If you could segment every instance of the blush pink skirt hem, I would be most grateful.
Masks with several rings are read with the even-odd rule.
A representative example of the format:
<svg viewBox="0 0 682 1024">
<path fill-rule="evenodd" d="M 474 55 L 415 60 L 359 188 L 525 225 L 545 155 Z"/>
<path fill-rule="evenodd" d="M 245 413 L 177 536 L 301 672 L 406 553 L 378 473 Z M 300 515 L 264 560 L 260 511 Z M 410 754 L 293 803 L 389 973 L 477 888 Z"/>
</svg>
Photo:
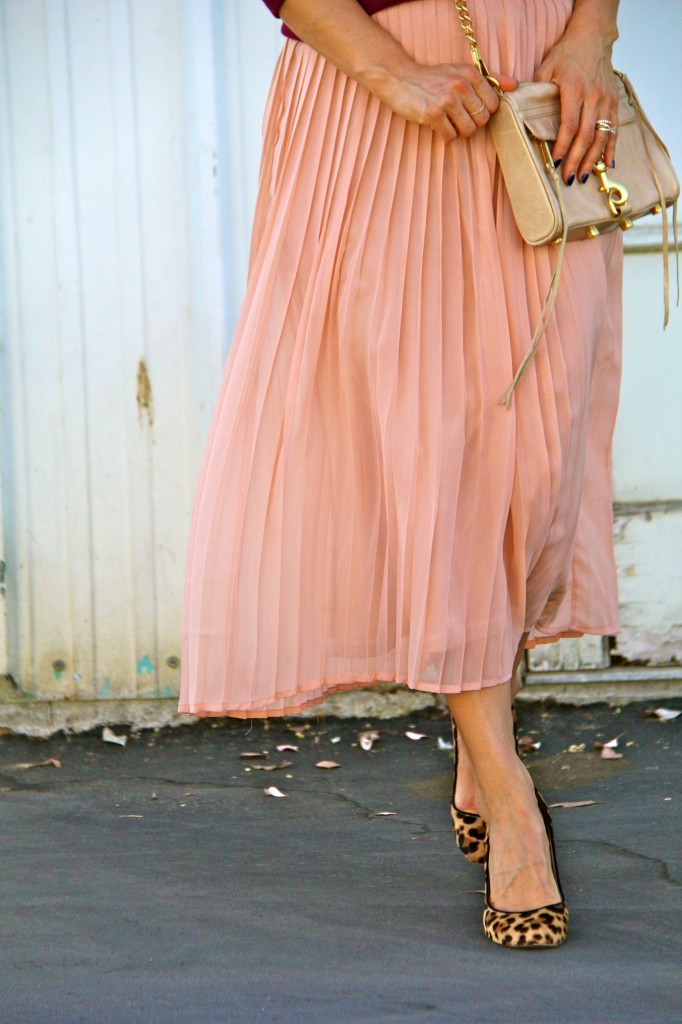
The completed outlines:
<svg viewBox="0 0 682 1024">
<path fill-rule="evenodd" d="M 263 146 L 246 292 L 211 419 L 192 511 L 186 562 L 179 711 L 200 715 L 273 716 L 301 711 L 337 691 L 389 680 L 432 693 L 451 693 L 496 685 L 509 679 L 519 641 L 528 630 L 527 648 L 565 636 L 617 633 L 620 628 L 613 547 L 611 446 L 620 386 L 622 241 L 620 231 L 567 246 L 557 308 L 535 359 L 516 388 L 510 411 L 498 403 L 529 343 L 554 266 L 555 249 L 525 246 L 516 227 L 488 132 L 446 145 L 430 128 L 409 123 L 303 42 L 286 40 L 276 64 L 263 120 Z M 487 63 L 526 80 L 564 29 L 572 8 L 570 0 L 469 0 Z M 372 16 L 424 64 L 471 61 L 452 0 L 414 0 Z"/>
</svg>

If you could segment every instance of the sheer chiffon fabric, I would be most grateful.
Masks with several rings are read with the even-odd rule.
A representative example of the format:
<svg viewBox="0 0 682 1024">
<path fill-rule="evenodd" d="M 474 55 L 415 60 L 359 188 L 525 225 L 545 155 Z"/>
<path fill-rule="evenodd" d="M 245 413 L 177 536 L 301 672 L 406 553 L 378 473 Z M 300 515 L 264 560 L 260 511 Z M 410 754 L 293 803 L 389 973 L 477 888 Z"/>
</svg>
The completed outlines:
<svg viewBox="0 0 682 1024">
<path fill-rule="evenodd" d="M 263 121 L 263 147 L 246 293 L 211 420 L 192 512 L 186 566 L 179 710 L 200 715 L 269 716 L 297 711 L 338 690 L 395 680 L 413 689 L 447 693 L 496 685 L 508 679 L 522 633 L 531 630 L 527 646 L 565 636 L 614 633 L 620 629 L 612 530 L 611 445 L 620 384 L 622 233 L 568 245 L 555 314 L 533 363 L 516 388 L 510 411 L 499 404 L 540 314 L 555 259 L 553 247 L 530 248 L 518 234 L 488 132 L 446 144 L 428 127 L 408 122 L 303 42 L 287 39 L 277 60 Z M 562 32 L 572 9 L 570 0 L 470 0 L 470 9 L 488 65 L 527 80 Z M 411 0 L 372 15 L 420 62 L 469 62 L 471 58 L 451 0 Z"/>
</svg>

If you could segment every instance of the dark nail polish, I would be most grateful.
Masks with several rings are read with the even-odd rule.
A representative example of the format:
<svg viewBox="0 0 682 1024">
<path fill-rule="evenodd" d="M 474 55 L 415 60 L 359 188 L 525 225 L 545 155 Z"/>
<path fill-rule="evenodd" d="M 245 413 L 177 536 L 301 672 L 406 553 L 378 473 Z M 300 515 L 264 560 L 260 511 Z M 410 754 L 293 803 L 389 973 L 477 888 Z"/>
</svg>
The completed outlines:
<svg viewBox="0 0 682 1024">
<path fill-rule="evenodd" d="M 611 163 L 611 167 L 612 169 L 615 168 L 615 158 Z"/>
<path fill-rule="evenodd" d="M 557 168 L 561 163 L 563 158 L 561 157 L 560 157 L 554 160 L 554 167 Z"/>
<path fill-rule="evenodd" d="M 580 181 L 583 185 L 586 183 L 589 177 L 589 172 L 586 172 L 581 176 Z"/>
<path fill-rule="evenodd" d="M 566 181 L 567 186 L 571 186 L 573 183 L 575 179 L 575 174 L 573 173 L 568 177 L 567 182 Z"/>
</svg>

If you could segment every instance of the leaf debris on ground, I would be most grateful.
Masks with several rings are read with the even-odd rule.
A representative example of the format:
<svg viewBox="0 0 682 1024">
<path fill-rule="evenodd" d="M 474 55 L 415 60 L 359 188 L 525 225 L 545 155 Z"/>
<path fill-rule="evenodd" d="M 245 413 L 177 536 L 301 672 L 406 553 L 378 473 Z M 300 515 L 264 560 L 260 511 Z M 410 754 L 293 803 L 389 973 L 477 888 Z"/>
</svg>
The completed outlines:
<svg viewBox="0 0 682 1024">
<path fill-rule="evenodd" d="M 61 761 L 55 758 L 48 758 L 48 759 L 38 762 L 17 763 L 4 766 L 7 769 L 28 769 L 41 766 L 47 766 L 51 765 L 58 768 L 62 767 Z"/>
<path fill-rule="evenodd" d="M 589 800 L 580 800 L 576 801 L 560 801 L 548 804 L 548 808 L 573 808 L 594 805 L 603 801 Z"/>
<path fill-rule="evenodd" d="M 282 798 L 288 795 L 282 792 L 275 786 L 271 786 L 264 789 L 264 794 L 273 797 Z"/>
<path fill-rule="evenodd" d="M 619 759 L 623 758 L 623 754 L 610 746 L 604 745 L 601 750 L 601 754 L 600 755 L 602 759 Z"/>
<path fill-rule="evenodd" d="M 127 744 L 128 737 L 127 734 L 115 734 L 111 728 L 106 725 L 103 729 L 101 737 L 103 741 L 117 744 L 123 746 Z"/>
<path fill-rule="evenodd" d="M 378 730 L 374 729 L 369 729 L 363 731 L 358 734 L 359 743 L 361 748 L 366 751 L 370 751 L 376 741 L 380 740 L 380 734 Z"/>
<path fill-rule="evenodd" d="M 316 763 L 315 767 L 322 769 L 332 769 L 342 767 L 339 763 L 329 760 L 323 760 Z"/>
<path fill-rule="evenodd" d="M 660 721 L 669 721 L 678 717 L 682 712 L 682 711 L 661 707 L 653 709 L 649 708 L 644 710 L 643 714 L 647 717 L 652 717 Z"/>
<path fill-rule="evenodd" d="M 528 753 L 533 750 L 538 750 L 542 746 L 541 741 L 537 741 L 530 735 L 523 735 L 518 740 L 518 748 L 521 753 Z"/>
<path fill-rule="evenodd" d="M 429 738 L 427 734 L 420 733 L 409 730 L 405 732 L 405 736 L 409 739 L 415 741 L 420 740 L 425 738 Z"/>
<path fill-rule="evenodd" d="M 620 759 L 624 755 L 616 750 L 619 744 L 619 737 L 616 737 L 609 741 L 604 743 L 596 740 L 593 745 L 595 749 L 600 750 L 600 756 L 604 759 Z"/>
<path fill-rule="evenodd" d="M 252 766 L 252 770 L 258 770 L 271 771 L 283 769 L 291 766 L 294 763 L 288 760 L 284 760 L 276 764 L 255 764 Z"/>
</svg>

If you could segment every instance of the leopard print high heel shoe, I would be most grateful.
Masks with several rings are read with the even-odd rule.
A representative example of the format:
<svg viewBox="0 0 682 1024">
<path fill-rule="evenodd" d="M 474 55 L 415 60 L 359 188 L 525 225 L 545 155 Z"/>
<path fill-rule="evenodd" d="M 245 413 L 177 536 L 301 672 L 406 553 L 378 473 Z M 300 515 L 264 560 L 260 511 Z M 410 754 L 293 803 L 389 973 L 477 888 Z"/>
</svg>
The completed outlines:
<svg viewBox="0 0 682 1024">
<path fill-rule="evenodd" d="M 450 810 L 453 824 L 454 838 L 459 848 L 466 858 L 473 863 L 483 864 L 487 851 L 487 827 L 484 818 L 476 812 L 463 810 L 457 807 L 455 797 L 457 778 L 457 731 L 454 719 L 451 715 L 453 754 L 453 784 Z M 517 727 L 515 710 L 512 704 L 513 726 L 515 743 L 518 754 L 518 746 Z"/>
<path fill-rule="evenodd" d="M 486 827 L 486 854 L 484 860 L 485 882 L 485 899 L 483 915 L 483 926 L 486 937 L 497 944 L 514 948 L 554 947 L 562 944 L 567 938 L 569 913 L 559 876 L 556 854 L 552 821 L 546 804 L 536 787 L 535 794 L 545 827 L 550 847 L 551 866 L 561 899 L 556 903 L 533 909 L 519 911 L 499 910 L 492 906 L 490 896 L 488 827 Z"/>
<path fill-rule="evenodd" d="M 457 731 L 454 719 L 451 715 L 453 754 L 453 785 L 450 811 L 452 819 L 455 840 L 459 848 L 466 858 L 473 863 L 483 864 L 487 851 L 487 828 L 486 823 L 482 816 L 475 812 L 463 810 L 457 807 L 455 800 L 455 795 L 457 780 Z"/>
</svg>

